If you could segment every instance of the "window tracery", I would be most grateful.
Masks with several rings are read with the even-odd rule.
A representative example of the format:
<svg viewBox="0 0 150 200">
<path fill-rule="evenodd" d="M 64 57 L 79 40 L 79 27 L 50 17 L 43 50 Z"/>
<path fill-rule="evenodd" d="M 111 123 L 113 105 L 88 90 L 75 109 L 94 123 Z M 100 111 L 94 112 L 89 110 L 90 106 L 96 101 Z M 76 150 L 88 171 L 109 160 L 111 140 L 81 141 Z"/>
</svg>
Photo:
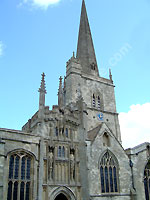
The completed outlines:
<svg viewBox="0 0 150 200">
<path fill-rule="evenodd" d="M 13 154 L 9 157 L 9 166 L 8 181 L 8 185 L 7 200 L 26 200 L 30 200 L 32 179 L 31 176 L 31 163 L 32 159 L 29 155 L 25 153 L 18 152 Z"/>
<path fill-rule="evenodd" d="M 63 146 L 64 147 L 60 146 L 58 148 L 58 157 L 61 158 L 65 158 L 65 147 Z"/>
<path fill-rule="evenodd" d="M 118 165 L 116 161 L 116 158 L 108 151 L 107 151 L 102 158 L 100 162 L 100 171 L 101 187 L 101 192 L 104 193 L 117 193 L 118 191 Z"/>
</svg>

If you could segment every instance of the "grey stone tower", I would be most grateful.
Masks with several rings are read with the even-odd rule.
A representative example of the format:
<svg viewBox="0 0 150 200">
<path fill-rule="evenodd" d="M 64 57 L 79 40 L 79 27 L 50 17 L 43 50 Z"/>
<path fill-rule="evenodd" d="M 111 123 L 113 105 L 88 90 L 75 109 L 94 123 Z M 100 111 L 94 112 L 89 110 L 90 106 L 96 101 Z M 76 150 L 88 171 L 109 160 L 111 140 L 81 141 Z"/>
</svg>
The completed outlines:
<svg viewBox="0 0 150 200">
<path fill-rule="evenodd" d="M 78 39 L 77 54 L 76 59 L 74 56 L 67 62 L 66 77 L 65 100 L 66 106 L 71 102 L 76 102 L 77 98 L 77 93 L 79 85 L 81 90 L 83 99 L 87 106 L 88 118 L 87 129 L 88 131 L 99 126 L 103 122 L 107 123 L 120 143 L 121 141 L 120 129 L 118 119 L 118 114 L 116 111 L 116 105 L 114 91 L 114 87 L 111 74 L 110 79 L 103 78 L 99 76 L 99 73 L 95 53 L 93 42 L 87 15 L 85 4 L 84 0 L 83 0 L 82 5 L 79 33 Z"/>
<path fill-rule="evenodd" d="M 114 88 L 111 71 L 109 73 L 109 79 L 104 78 L 99 76 L 98 67 L 85 5 L 85 1 L 83 0 L 82 5 L 80 24 L 77 51 L 77 55 L 73 54 L 66 67 L 66 76 L 63 83 L 62 77 L 60 77 L 58 95 L 58 105 L 54 105 L 51 110 L 45 104 L 45 96 L 46 92 L 45 81 L 45 75 L 43 72 L 41 83 L 39 90 L 39 109 L 26 124 L 22 127 L 22 131 L 3 129 L 0 128 L 0 199 L 9 200 L 74 200 L 145 200 L 149 200 L 150 196 L 150 143 L 144 143 L 132 149 L 124 150 L 121 144 L 121 137 L 119 124 L 115 101 Z"/>
</svg>

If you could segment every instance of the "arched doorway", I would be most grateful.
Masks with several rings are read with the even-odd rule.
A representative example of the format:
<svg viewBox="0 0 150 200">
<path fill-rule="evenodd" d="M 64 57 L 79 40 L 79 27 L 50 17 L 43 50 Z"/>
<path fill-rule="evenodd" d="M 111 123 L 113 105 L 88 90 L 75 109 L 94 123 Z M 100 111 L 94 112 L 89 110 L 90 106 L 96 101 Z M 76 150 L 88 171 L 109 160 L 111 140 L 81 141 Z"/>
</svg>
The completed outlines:
<svg viewBox="0 0 150 200">
<path fill-rule="evenodd" d="M 145 168 L 144 173 L 144 180 L 145 194 L 146 200 L 150 200 L 150 160 L 149 160 Z"/>
<path fill-rule="evenodd" d="M 56 196 L 55 200 L 68 200 L 68 198 L 62 193 L 60 193 L 60 194 Z"/>
</svg>

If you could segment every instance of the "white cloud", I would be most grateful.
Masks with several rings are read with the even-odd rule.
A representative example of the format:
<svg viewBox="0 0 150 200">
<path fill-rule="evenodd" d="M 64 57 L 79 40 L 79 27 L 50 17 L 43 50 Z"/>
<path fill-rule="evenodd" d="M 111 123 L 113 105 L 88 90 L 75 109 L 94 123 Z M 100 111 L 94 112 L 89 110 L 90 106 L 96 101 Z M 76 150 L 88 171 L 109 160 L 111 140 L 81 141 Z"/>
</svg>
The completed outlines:
<svg viewBox="0 0 150 200">
<path fill-rule="evenodd" d="M 21 6 L 24 4 L 31 4 L 32 6 L 36 6 L 41 8 L 46 9 L 51 5 L 53 5 L 58 3 L 62 0 L 23 0 L 23 2 L 18 5 Z"/>
<path fill-rule="evenodd" d="M 146 103 L 142 105 L 139 104 L 130 106 L 130 108 L 129 112 L 125 113 L 123 112 L 119 114 L 119 119 L 121 131 L 123 147 L 126 148 L 133 147 L 145 142 L 150 142 L 150 103 Z"/>
<path fill-rule="evenodd" d="M 4 46 L 1 40 L 0 42 L 0 56 L 4 55 L 3 54 L 3 50 Z"/>
</svg>

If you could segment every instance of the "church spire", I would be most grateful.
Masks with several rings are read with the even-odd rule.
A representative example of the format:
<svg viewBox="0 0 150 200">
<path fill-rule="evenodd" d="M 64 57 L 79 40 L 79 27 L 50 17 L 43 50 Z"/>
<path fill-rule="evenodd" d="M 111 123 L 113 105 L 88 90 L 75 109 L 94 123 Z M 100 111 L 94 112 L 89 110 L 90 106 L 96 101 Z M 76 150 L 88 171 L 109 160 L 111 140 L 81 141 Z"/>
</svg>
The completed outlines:
<svg viewBox="0 0 150 200">
<path fill-rule="evenodd" d="M 58 104 L 60 108 L 63 106 L 63 90 L 62 81 L 62 77 L 60 76 L 59 80 L 59 84 L 58 97 Z"/>
<path fill-rule="evenodd" d="M 43 72 L 42 77 L 41 84 L 39 90 L 38 90 L 40 94 L 39 99 L 39 110 L 43 109 L 43 108 L 45 105 L 45 96 L 46 92 L 45 79 L 45 75 Z"/>
<path fill-rule="evenodd" d="M 77 53 L 77 57 L 80 61 L 82 66 L 82 71 L 89 74 L 94 74 L 98 76 L 99 76 L 99 74 L 97 64 L 94 47 L 92 37 L 90 28 L 87 14 L 86 10 L 85 1 L 83 0 L 82 3 L 82 7 L 80 21 L 80 25 L 78 39 Z"/>
</svg>

